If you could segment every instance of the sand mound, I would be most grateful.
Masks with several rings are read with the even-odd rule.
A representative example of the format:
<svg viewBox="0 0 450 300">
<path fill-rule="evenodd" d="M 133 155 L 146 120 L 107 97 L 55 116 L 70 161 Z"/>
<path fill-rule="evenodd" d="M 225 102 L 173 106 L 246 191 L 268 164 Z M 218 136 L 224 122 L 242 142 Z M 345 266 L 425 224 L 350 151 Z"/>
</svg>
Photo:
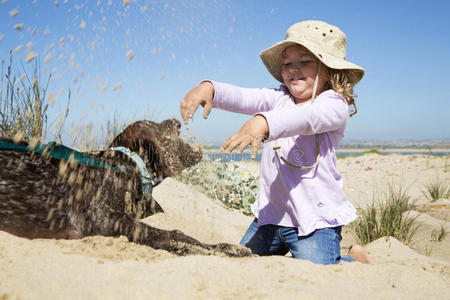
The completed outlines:
<svg viewBox="0 0 450 300">
<path fill-rule="evenodd" d="M 191 236 L 206 243 L 217 243 L 221 242 L 238 243 L 251 222 L 254 218 L 244 215 L 237 211 L 226 208 L 217 202 L 213 201 L 206 196 L 171 178 L 167 178 L 153 191 L 153 196 L 163 209 L 164 213 L 155 214 L 143 220 L 143 222 L 155 227 L 168 230 L 178 229 Z"/>
</svg>

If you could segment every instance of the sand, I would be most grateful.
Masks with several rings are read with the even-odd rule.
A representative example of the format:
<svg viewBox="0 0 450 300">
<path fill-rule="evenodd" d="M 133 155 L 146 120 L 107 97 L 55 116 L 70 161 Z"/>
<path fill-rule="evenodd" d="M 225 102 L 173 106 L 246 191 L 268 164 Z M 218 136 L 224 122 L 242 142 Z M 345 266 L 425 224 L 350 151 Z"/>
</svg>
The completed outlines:
<svg viewBox="0 0 450 300">
<path fill-rule="evenodd" d="M 343 263 L 333 266 L 324 266 L 286 257 L 263 257 L 233 258 L 206 256 L 193 256 L 179 257 L 166 252 L 128 242 L 124 237 L 116 238 L 95 236 L 79 240 L 52 240 L 46 239 L 28 240 L 0 231 L 0 299 L 244 299 L 348 299 L 365 298 L 388 299 L 447 299 L 450 294 L 450 235 L 442 242 L 431 241 L 431 231 L 442 225 L 450 232 L 449 219 L 450 203 L 448 199 L 441 199 L 432 203 L 425 198 L 422 192 L 424 184 L 436 178 L 449 182 L 446 158 L 435 158 L 423 155 L 366 155 L 361 157 L 340 159 L 337 166 L 345 178 L 345 189 L 350 201 L 359 208 L 369 204 L 374 193 L 384 189 L 389 182 L 402 183 L 411 197 L 416 203 L 417 211 L 421 211 L 417 220 L 422 226 L 413 245 L 407 246 L 393 238 L 381 238 L 367 245 L 368 252 L 377 260 L 378 265 L 365 265 L 358 263 Z M 166 213 L 149 217 L 142 222 L 166 229 L 178 229 L 206 243 L 226 242 L 237 243 L 253 218 L 228 208 L 170 177 L 154 189 L 154 196 Z M 356 240 L 348 227 L 343 233 L 343 251 Z M 252 171 L 257 171 L 258 165 L 252 161 L 240 164 Z"/>
</svg>

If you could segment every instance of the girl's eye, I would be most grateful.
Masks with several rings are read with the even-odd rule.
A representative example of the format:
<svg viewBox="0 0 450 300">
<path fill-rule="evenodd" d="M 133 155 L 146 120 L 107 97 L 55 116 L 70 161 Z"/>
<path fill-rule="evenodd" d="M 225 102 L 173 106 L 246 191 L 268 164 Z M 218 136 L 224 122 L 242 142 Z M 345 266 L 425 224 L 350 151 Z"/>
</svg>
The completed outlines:
<svg viewBox="0 0 450 300">
<path fill-rule="evenodd" d="M 312 60 L 304 60 L 306 61 L 301 61 L 301 65 L 302 63 L 304 65 L 312 62 Z"/>
<path fill-rule="evenodd" d="M 286 62 L 285 61 L 284 66 L 288 66 L 292 64 L 290 62 Z"/>
</svg>

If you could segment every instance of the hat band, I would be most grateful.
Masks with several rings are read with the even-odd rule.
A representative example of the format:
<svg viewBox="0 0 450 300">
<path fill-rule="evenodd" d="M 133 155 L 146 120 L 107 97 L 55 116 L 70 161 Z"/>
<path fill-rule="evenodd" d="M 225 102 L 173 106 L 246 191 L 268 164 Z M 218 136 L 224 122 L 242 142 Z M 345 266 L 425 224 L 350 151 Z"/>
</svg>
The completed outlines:
<svg viewBox="0 0 450 300">
<path fill-rule="evenodd" d="M 311 39 L 305 36 L 300 36 L 302 37 L 297 37 L 294 39 L 286 39 L 286 41 L 298 44 L 306 48 L 321 59 L 324 57 L 320 57 L 322 52 L 323 53 L 333 57 L 340 60 L 345 60 L 346 56 L 346 54 L 345 50 L 343 51 L 338 51 L 341 53 L 337 54 L 335 50 L 327 49 L 322 46 L 319 45 L 316 40 Z M 336 49 L 335 47 L 332 48 Z"/>
</svg>

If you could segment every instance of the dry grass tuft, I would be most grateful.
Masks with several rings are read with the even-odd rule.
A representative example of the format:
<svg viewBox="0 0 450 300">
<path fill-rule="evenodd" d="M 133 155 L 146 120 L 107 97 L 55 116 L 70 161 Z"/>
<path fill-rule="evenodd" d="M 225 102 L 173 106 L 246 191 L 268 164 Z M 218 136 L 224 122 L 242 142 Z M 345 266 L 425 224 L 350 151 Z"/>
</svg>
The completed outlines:
<svg viewBox="0 0 450 300">
<path fill-rule="evenodd" d="M 375 196 L 370 206 L 362 210 L 359 217 L 352 226 L 354 232 L 358 239 L 359 243 L 364 245 L 373 241 L 381 237 L 391 236 L 409 245 L 413 240 L 414 236 L 419 228 L 419 226 L 416 222 L 417 216 L 411 217 L 408 212 L 412 209 L 412 204 L 409 197 L 402 186 L 395 186 L 391 184 L 387 192 L 380 196 Z"/>
<path fill-rule="evenodd" d="M 435 180 L 425 185 L 425 189 L 423 192 L 426 198 L 432 202 L 433 202 L 439 199 L 445 198 L 449 198 L 450 194 L 450 186 L 448 182 L 440 180 L 441 179 L 437 178 Z"/>
<path fill-rule="evenodd" d="M 22 64 L 23 73 L 20 77 L 16 78 L 12 71 L 13 63 L 13 58 L 12 51 L 10 51 L 9 64 L 5 70 L 5 62 L 2 61 L 0 88 L 0 135 L 17 140 L 36 141 L 44 137 L 47 123 L 47 116 L 46 114 L 48 106 L 46 102 L 46 91 L 51 78 L 51 74 L 46 81 L 42 82 L 40 69 L 38 60 L 36 60 L 31 77 L 27 72 Z"/>
</svg>

